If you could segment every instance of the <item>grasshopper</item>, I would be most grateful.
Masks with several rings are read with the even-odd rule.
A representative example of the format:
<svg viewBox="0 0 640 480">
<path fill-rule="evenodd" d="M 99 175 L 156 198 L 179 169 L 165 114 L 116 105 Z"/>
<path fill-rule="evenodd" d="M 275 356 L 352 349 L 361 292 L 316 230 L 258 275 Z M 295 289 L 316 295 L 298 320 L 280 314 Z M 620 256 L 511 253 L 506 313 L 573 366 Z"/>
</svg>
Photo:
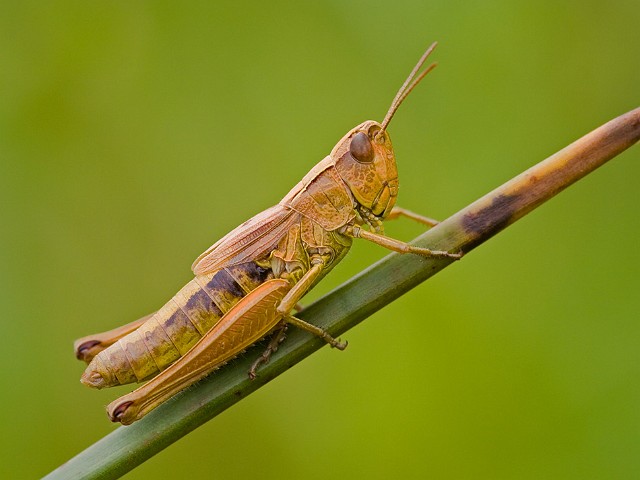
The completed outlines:
<svg viewBox="0 0 640 480">
<path fill-rule="evenodd" d="M 252 364 L 249 374 L 251 379 L 284 339 L 287 326 L 293 325 L 320 337 L 333 347 L 343 351 L 347 343 L 333 337 L 326 331 L 292 315 L 300 299 L 347 254 L 354 238 L 364 239 L 397 252 L 458 260 L 463 254 L 422 248 L 385 236 L 382 221 L 404 216 L 431 227 L 437 225 L 436 221 L 395 206 L 398 189 L 398 177 L 395 158 L 387 128 L 397 109 L 411 91 L 437 64 L 431 64 L 418 74 L 437 43 L 433 43 L 424 53 L 398 92 L 382 122 L 368 120 L 351 129 L 319 163 L 276 205 L 258 214 L 229 233 L 198 257 L 192 266 L 195 277 L 158 311 L 120 328 L 77 340 L 74 345 L 76 356 L 89 364 L 80 381 L 86 386 L 101 388 L 149 380 L 146 384 L 109 404 L 106 409 L 111 420 L 127 425 L 139 419 L 172 396 L 214 371 L 264 337 L 271 335 L 266 351 Z"/>
</svg>

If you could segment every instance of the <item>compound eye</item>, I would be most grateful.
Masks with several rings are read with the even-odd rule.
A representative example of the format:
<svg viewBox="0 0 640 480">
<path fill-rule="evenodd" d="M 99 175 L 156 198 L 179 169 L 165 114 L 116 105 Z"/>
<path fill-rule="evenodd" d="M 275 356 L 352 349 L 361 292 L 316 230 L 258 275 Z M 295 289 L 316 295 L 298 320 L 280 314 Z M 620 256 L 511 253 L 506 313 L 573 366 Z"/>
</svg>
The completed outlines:
<svg viewBox="0 0 640 480">
<path fill-rule="evenodd" d="M 369 163 L 373 161 L 374 157 L 374 152 L 373 147 L 369 138 L 365 133 L 360 132 L 353 136 L 350 145 L 350 152 L 353 157 L 359 162 L 364 163 Z"/>
</svg>

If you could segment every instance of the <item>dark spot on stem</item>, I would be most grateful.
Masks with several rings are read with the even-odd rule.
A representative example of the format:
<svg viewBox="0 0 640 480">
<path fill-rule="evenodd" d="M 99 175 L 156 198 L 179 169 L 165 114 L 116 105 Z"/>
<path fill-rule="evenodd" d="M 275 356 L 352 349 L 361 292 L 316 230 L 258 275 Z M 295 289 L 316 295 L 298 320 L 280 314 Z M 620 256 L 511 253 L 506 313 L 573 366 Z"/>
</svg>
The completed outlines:
<svg viewBox="0 0 640 480">
<path fill-rule="evenodd" d="M 465 215 L 462 221 L 463 227 L 467 233 L 472 235 L 472 239 L 464 246 L 463 251 L 468 252 L 489 238 L 496 234 L 510 224 L 517 207 L 519 196 L 515 195 L 499 195 L 493 199 L 491 205 L 474 212 Z"/>
</svg>

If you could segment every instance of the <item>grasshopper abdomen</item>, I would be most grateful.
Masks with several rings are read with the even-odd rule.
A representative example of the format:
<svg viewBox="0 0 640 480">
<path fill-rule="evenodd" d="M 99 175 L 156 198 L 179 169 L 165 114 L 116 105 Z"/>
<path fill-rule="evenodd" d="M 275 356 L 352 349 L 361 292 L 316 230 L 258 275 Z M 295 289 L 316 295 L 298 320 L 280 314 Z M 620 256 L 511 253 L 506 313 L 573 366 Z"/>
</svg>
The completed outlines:
<svg viewBox="0 0 640 480">
<path fill-rule="evenodd" d="M 260 266 L 254 262 L 247 262 L 242 264 L 223 268 L 211 274 L 197 276 L 183 287 L 172 299 L 138 329 L 122 338 L 96 356 L 87 368 L 82 378 L 82 382 L 90 386 L 101 388 L 143 381 L 153 377 L 165 369 L 190 350 L 236 303 L 259 285 L 274 277 L 271 269 Z"/>
</svg>

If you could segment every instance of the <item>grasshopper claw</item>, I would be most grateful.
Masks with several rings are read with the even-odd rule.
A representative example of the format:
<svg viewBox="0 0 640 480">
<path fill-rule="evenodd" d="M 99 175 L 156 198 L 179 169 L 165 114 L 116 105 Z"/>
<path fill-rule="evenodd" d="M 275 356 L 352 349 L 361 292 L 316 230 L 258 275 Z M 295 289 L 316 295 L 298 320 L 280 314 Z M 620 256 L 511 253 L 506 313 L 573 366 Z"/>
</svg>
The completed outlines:
<svg viewBox="0 0 640 480">
<path fill-rule="evenodd" d="M 342 341 L 338 338 L 335 342 L 336 343 L 331 343 L 331 347 L 334 348 L 336 348 L 341 351 L 344 351 L 348 345 L 348 341 Z"/>
</svg>

